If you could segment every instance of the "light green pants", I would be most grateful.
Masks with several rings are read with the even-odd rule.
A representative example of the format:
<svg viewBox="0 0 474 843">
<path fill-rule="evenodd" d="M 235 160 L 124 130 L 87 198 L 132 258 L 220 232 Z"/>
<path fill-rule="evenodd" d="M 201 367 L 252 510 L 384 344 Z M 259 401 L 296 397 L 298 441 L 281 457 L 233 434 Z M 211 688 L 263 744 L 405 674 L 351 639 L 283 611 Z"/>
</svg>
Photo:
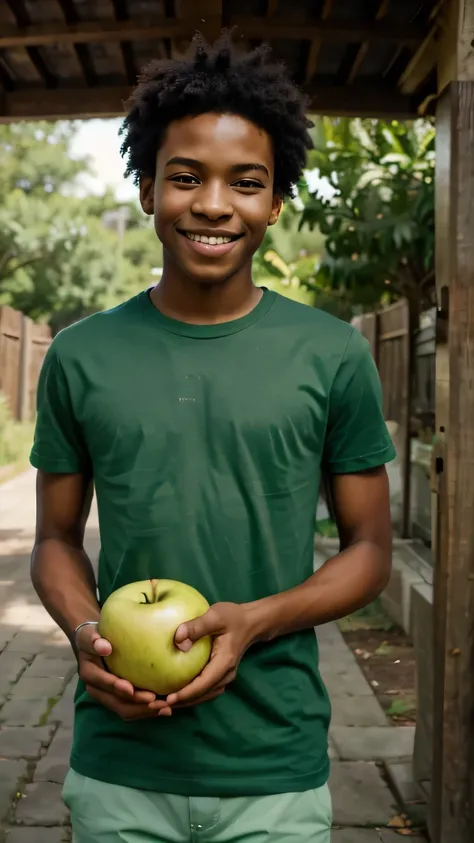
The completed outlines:
<svg viewBox="0 0 474 843">
<path fill-rule="evenodd" d="M 302 792 L 256 797 L 214 798 L 188 797 L 135 790 L 89 779 L 70 770 L 64 786 L 63 798 L 71 813 L 74 843 L 329 843 L 332 818 L 331 802 L 328 787 Z"/>
</svg>

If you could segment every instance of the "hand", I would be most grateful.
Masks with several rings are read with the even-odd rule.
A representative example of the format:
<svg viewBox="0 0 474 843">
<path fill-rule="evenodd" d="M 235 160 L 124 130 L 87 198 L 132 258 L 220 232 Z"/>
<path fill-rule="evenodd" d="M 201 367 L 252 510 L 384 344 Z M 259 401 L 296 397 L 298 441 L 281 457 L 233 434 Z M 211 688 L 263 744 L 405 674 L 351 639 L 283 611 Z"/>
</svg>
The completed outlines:
<svg viewBox="0 0 474 843">
<path fill-rule="evenodd" d="M 153 712 L 160 708 L 159 714 L 170 716 L 174 707 L 180 708 L 202 703 L 216 698 L 223 694 L 227 686 L 235 679 L 239 664 L 245 652 L 253 641 L 253 634 L 248 606 L 231 603 L 219 603 L 214 605 L 202 616 L 179 626 L 175 634 L 175 645 L 185 653 L 190 650 L 194 642 L 210 634 L 214 639 L 210 660 L 199 676 L 179 692 L 168 695 L 165 704 L 158 701 L 150 703 L 149 707 Z"/>
<path fill-rule="evenodd" d="M 119 678 L 105 670 L 102 659 L 112 653 L 112 646 L 107 640 L 101 637 L 96 626 L 82 626 L 77 635 L 76 642 L 80 678 L 85 684 L 88 693 L 90 697 L 118 715 L 123 721 L 130 721 L 157 716 L 161 711 L 149 709 L 150 704 L 156 700 L 156 695 L 150 692 L 136 690 L 130 682 Z M 167 704 L 161 703 L 156 709 L 164 708 Z"/>
</svg>

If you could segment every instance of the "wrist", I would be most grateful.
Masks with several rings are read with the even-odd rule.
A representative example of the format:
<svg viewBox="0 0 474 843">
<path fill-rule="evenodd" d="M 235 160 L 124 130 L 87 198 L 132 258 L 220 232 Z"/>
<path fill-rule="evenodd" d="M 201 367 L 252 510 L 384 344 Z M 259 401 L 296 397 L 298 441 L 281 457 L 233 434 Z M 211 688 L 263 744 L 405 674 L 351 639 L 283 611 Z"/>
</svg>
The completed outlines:
<svg viewBox="0 0 474 843">
<path fill-rule="evenodd" d="M 250 640 L 249 646 L 258 643 L 272 640 L 278 633 L 276 626 L 275 619 L 276 597 L 271 596 L 245 604 L 248 633 Z"/>
</svg>

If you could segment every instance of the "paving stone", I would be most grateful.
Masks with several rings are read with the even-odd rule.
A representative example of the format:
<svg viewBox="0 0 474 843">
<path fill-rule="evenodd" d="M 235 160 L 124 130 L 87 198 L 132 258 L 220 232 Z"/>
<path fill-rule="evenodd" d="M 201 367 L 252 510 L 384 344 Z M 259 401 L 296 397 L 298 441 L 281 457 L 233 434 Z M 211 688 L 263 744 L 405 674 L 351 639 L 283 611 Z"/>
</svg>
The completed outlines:
<svg viewBox="0 0 474 843">
<path fill-rule="evenodd" d="M 76 675 L 69 683 L 60 701 L 53 707 L 49 716 L 48 722 L 53 723 L 60 723 L 65 727 L 71 729 L 74 722 L 74 697 L 78 680 Z"/>
<path fill-rule="evenodd" d="M 66 684 L 77 670 L 77 664 L 72 653 L 70 658 L 61 658 L 49 657 L 42 654 L 39 654 L 28 668 L 25 677 L 32 678 L 55 678 L 62 679 Z"/>
<path fill-rule="evenodd" d="M 364 761 L 398 760 L 412 757 L 413 753 L 415 733 L 415 727 L 357 727 L 335 726 L 331 730 L 331 737 L 340 758 L 347 761 Z"/>
<path fill-rule="evenodd" d="M 413 765 L 412 761 L 408 762 L 386 764 L 386 768 L 392 788 L 398 797 L 401 804 L 406 805 L 407 803 L 416 801 L 420 799 L 420 793 L 414 780 Z"/>
<path fill-rule="evenodd" d="M 0 729 L 0 757 L 11 759 L 35 759 L 40 755 L 41 749 L 49 744 L 51 737 L 53 727 L 49 726 L 33 728 L 28 727 L 10 728 L 4 728 Z"/>
<path fill-rule="evenodd" d="M 360 671 L 357 661 L 351 650 L 344 644 L 345 649 L 337 650 L 336 655 L 330 647 L 322 646 L 319 651 L 319 667 L 321 671 L 331 672 L 336 662 L 339 668 L 349 670 L 353 668 Z"/>
<path fill-rule="evenodd" d="M 317 627 L 316 632 L 317 638 L 321 648 L 326 648 L 330 647 L 335 650 L 339 650 L 343 651 L 347 650 L 347 646 L 336 623 L 328 623 Z"/>
<path fill-rule="evenodd" d="M 361 727 L 376 726 L 385 727 L 389 728 L 388 721 L 383 711 L 376 698 L 367 696 L 359 697 L 337 694 L 331 696 L 332 712 L 332 722 L 333 726 Z"/>
<path fill-rule="evenodd" d="M 62 694 L 64 687 L 64 681 L 60 678 L 39 678 L 29 677 L 26 672 L 15 685 L 12 697 L 14 696 L 15 700 L 38 700 L 49 699 L 58 697 Z"/>
<path fill-rule="evenodd" d="M 35 775 L 35 781 L 43 781 L 54 782 L 62 785 L 68 771 L 72 741 L 72 731 L 68 729 L 59 728 L 45 756 L 41 759 L 36 768 Z"/>
<path fill-rule="evenodd" d="M 21 629 L 21 623 L 19 623 L 20 630 L 9 643 L 5 649 L 4 653 L 11 653 L 15 652 L 28 655 L 33 656 L 41 652 L 44 646 L 44 637 L 36 631 Z"/>
<path fill-rule="evenodd" d="M 401 843 L 402 838 L 393 831 L 367 829 L 345 828 L 346 829 L 332 830 L 331 843 L 382 843 Z M 425 838 L 409 836 L 410 843 L 426 843 Z"/>
<path fill-rule="evenodd" d="M 40 700 L 18 700 L 13 697 L 0 709 L 0 720 L 4 725 L 13 726 L 37 726 L 44 725 L 44 721 L 47 717 L 51 703 L 48 699 Z"/>
<path fill-rule="evenodd" d="M 380 837 L 377 831 L 370 829 L 345 828 L 337 830 L 333 829 L 331 837 L 331 843 L 380 843 Z M 399 837 L 399 843 L 402 840 Z"/>
<path fill-rule="evenodd" d="M 329 667 L 321 669 L 321 676 L 331 697 L 341 695 L 356 697 L 365 697 L 369 698 L 373 697 L 373 691 L 360 670 L 357 666 L 348 668 L 337 663 L 337 659 L 334 659 L 334 663 Z"/>
<path fill-rule="evenodd" d="M 337 752 L 333 744 L 329 738 L 328 745 L 328 751 L 329 757 L 332 761 L 332 759 L 337 759 L 338 757 Z"/>
<path fill-rule="evenodd" d="M 395 812 L 395 806 L 394 799 L 387 785 L 382 779 L 379 769 L 373 762 L 343 762 L 333 761 L 331 770 L 330 785 L 333 802 L 333 820 L 334 826 L 351 827 L 367 827 L 386 826 Z"/>
<path fill-rule="evenodd" d="M 38 828 L 19 827 L 8 831 L 6 839 L 6 843 L 63 843 L 66 839 L 65 834 L 66 830 L 60 827 Z"/>
<path fill-rule="evenodd" d="M 8 760 L 0 759 L 0 822 L 5 819 L 11 808 L 12 803 L 19 788 L 19 782 L 26 775 L 27 769 L 27 761 Z"/>
<path fill-rule="evenodd" d="M 30 826 L 53 826 L 64 825 L 68 818 L 68 811 L 61 798 L 61 785 L 47 782 L 40 782 L 25 786 L 23 798 L 18 801 L 15 817 L 19 824 Z"/>
<path fill-rule="evenodd" d="M 17 653 L 3 652 L 0 655 L 0 698 L 9 692 L 12 685 L 28 667 L 28 661 Z"/>
<path fill-rule="evenodd" d="M 67 637 L 54 624 L 51 628 L 38 631 L 38 629 L 21 629 L 21 622 L 18 622 L 20 630 L 6 647 L 4 652 L 15 652 L 28 655 L 31 657 L 41 653 L 47 656 L 54 657 L 68 657 L 71 651 L 71 647 Z"/>
</svg>

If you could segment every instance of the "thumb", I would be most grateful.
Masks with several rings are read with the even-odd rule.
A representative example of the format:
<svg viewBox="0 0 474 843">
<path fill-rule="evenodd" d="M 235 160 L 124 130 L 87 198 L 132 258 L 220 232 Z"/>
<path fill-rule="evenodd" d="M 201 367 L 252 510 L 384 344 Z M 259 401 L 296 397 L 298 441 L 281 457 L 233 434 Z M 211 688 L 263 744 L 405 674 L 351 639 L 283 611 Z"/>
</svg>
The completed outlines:
<svg viewBox="0 0 474 843">
<path fill-rule="evenodd" d="M 176 631 L 175 636 L 175 643 L 178 648 L 184 652 L 188 652 L 196 641 L 208 635 L 216 635 L 220 630 L 220 623 L 219 616 L 212 607 L 203 615 L 180 625 Z"/>
<path fill-rule="evenodd" d="M 78 632 L 76 638 L 76 644 L 79 650 L 88 654 L 101 657 L 108 656 L 112 653 L 112 647 L 110 643 L 100 635 L 97 624 L 82 627 Z"/>
</svg>

